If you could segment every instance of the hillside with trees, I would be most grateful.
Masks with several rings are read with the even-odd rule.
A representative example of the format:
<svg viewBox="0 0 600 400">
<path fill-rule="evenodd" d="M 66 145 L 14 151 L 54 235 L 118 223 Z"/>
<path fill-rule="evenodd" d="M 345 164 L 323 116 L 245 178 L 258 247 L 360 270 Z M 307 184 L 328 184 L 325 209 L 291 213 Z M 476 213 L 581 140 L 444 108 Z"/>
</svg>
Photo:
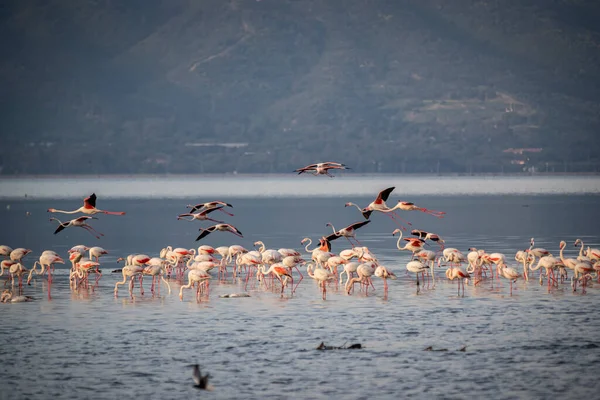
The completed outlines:
<svg viewBox="0 0 600 400">
<path fill-rule="evenodd" d="M 56 0 L 10 0 L 0 6 L 2 114 L 0 157 L 0 174 L 69 174 L 285 172 L 322 159 L 344 162 L 358 172 L 453 173 L 518 172 L 534 168 L 540 171 L 598 172 L 600 165 L 600 3 L 590 0 L 251 0 L 82 0 L 71 2 Z"/>
</svg>

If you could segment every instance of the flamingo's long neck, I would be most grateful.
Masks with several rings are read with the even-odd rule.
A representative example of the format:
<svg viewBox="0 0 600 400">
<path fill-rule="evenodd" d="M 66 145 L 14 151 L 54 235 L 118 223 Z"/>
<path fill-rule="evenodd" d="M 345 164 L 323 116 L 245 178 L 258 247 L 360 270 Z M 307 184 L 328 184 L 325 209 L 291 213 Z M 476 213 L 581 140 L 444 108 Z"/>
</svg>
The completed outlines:
<svg viewBox="0 0 600 400">
<path fill-rule="evenodd" d="M 52 209 L 52 211 L 50 212 L 56 213 L 73 214 L 80 212 L 82 212 L 82 208 L 84 207 L 82 207 L 72 211 L 59 210 L 57 209 Z"/>
<path fill-rule="evenodd" d="M 399 231 L 399 236 L 397 242 L 397 248 L 400 250 L 404 250 L 406 249 L 406 245 L 404 248 L 400 247 L 400 243 L 402 239 L 403 235 L 402 231 Z"/>
<path fill-rule="evenodd" d="M 310 251 L 309 247 L 312 243 L 312 239 L 308 238 L 308 242 L 305 247 L 306 252 L 308 253 L 312 253 L 316 248 L 315 248 L 311 250 Z"/>
<path fill-rule="evenodd" d="M 579 253 L 579 257 L 583 257 L 584 255 L 584 244 L 582 240 L 578 239 L 581 246 Z"/>
</svg>

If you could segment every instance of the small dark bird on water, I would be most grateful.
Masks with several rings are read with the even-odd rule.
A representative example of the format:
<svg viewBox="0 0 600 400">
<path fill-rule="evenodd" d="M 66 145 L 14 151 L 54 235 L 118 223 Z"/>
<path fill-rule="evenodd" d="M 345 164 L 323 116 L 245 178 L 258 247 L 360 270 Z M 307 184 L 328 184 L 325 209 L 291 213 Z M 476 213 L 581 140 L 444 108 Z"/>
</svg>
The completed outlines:
<svg viewBox="0 0 600 400">
<path fill-rule="evenodd" d="M 208 382 L 210 377 L 212 377 L 208 373 L 202 377 L 201 373 L 200 368 L 198 364 L 194 364 L 196 365 L 193 365 L 193 373 L 194 387 L 205 390 L 211 390 L 211 388 Z"/>
</svg>

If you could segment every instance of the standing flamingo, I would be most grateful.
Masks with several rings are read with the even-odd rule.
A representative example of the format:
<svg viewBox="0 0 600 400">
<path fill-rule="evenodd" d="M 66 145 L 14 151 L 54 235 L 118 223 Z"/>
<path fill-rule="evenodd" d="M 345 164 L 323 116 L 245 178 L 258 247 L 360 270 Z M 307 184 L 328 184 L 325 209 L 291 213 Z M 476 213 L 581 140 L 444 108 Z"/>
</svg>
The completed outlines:
<svg viewBox="0 0 600 400">
<path fill-rule="evenodd" d="M 349 238 L 353 238 L 360 247 L 361 243 L 356 239 L 356 230 L 366 225 L 372 221 L 368 220 L 367 221 L 357 222 L 350 225 L 337 231 L 336 232 L 335 228 L 332 223 L 327 223 L 326 226 L 330 226 L 334 233 L 324 238 L 329 242 L 334 240 L 341 236 L 345 237 L 350 243 L 354 248 L 354 243 Z"/>
<path fill-rule="evenodd" d="M 274 263 L 276 264 L 272 264 L 268 270 L 265 270 L 265 265 L 263 264 L 259 266 L 259 270 L 264 277 L 272 273 L 277 277 L 281 284 L 281 294 L 283 295 L 284 288 L 287 286 L 287 280 L 289 279 L 291 280 L 292 290 L 293 292 L 293 278 L 291 274 L 287 268 L 283 264 L 279 263 Z M 286 277 L 285 282 L 282 277 Z"/>
<path fill-rule="evenodd" d="M 208 287 L 211 276 L 204 271 L 195 269 L 188 272 L 188 284 L 180 286 L 180 291 L 179 296 L 181 301 L 183 301 L 183 290 L 188 289 L 192 287 L 192 285 L 197 284 L 196 299 L 199 300 L 201 287 L 202 285 L 206 285 Z"/>
<path fill-rule="evenodd" d="M 451 266 L 447 271 L 446 275 L 452 282 L 454 279 L 458 279 L 458 296 L 460 296 L 460 290 L 462 285 L 462 295 L 464 298 L 464 290 L 465 282 L 470 278 L 470 274 L 460 267 L 458 266 Z"/>
<path fill-rule="evenodd" d="M 424 280 L 424 274 L 427 270 L 429 267 L 424 264 L 419 260 L 414 260 L 407 263 L 406 268 L 409 272 L 417 274 L 416 275 L 416 277 L 417 295 L 420 291 L 419 273 L 420 274 L 422 274 Z"/>
<path fill-rule="evenodd" d="M 32 250 L 23 248 L 17 248 L 11 251 L 9 256 L 10 260 L 20 263 L 24 257 L 28 254 L 32 252 Z"/>
<path fill-rule="evenodd" d="M 498 267 L 500 271 L 500 275 L 505 278 L 509 280 L 510 284 L 510 294 L 512 297 L 513 287 L 513 283 L 515 283 L 517 279 L 521 277 L 521 274 L 518 273 L 516 269 L 511 267 L 507 267 L 506 264 L 502 263 Z"/>
<path fill-rule="evenodd" d="M 0 245 L 0 256 L 9 257 L 10 257 L 10 253 L 14 250 L 12 248 L 6 245 Z"/>
<path fill-rule="evenodd" d="M 99 258 L 100 256 L 108 254 L 108 251 L 107 251 L 101 247 L 96 246 L 94 247 L 89 248 L 89 257 L 92 261 L 95 257 L 95 262 L 99 262 Z"/>
<path fill-rule="evenodd" d="M 397 279 L 396 278 L 395 274 L 385 267 L 381 265 L 379 265 L 375 270 L 374 275 L 382 279 L 383 279 L 384 285 L 384 296 L 387 296 L 388 290 L 387 280 L 388 278 L 393 280 Z"/>
<path fill-rule="evenodd" d="M 400 247 L 400 243 L 402 239 L 402 232 L 400 229 L 395 229 L 392 233 L 393 237 L 396 233 L 400 234 L 397 241 L 397 248 L 402 251 L 405 250 L 411 251 L 414 255 L 410 259 L 414 258 L 415 254 L 423 249 L 424 241 L 418 238 L 403 238 L 407 242 L 404 247 Z"/>
<path fill-rule="evenodd" d="M 326 287 L 328 282 L 337 278 L 332 274 L 328 271 L 324 269 L 317 266 L 313 272 L 314 263 L 307 263 L 307 271 L 308 275 L 316 281 L 319 285 L 322 291 L 322 296 L 323 300 L 326 300 Z"/>
<path fill-rule="evenodd" d="M 64 260 L 55 253 L 53 252 L 47 252 L 49 253 L 44 253 L 40 256 L 39 261 L 36 261 L 31 269 L 27 280 L 27 284 L 29 285 L 33 274 L 36 270 L 37 265 L 40 264 L 41 271 L 36 275 L 43 275 L 47 268 L 48 276 L 48 289 L 50 292 L 50 285 L 52 282 L 52 275 L 55 263 L 64 264 Z"/>
<path fill-rule="evenodd" d="M 85 214 L 92 215 L 99 213 L 114 215 L 125 215 L 125 212 L 118 212 L 102 210 L 96 208 L 96 202 L 97 198 L 94 192 L 93 194 L 84 199 L 84 205 L 76 210 L 70 211 L 59 210 L 52 208 L 48 209 L 48 212 L 54 213 L 58 213 L 73 214 L 80 212 Z"/>
<path fill-rule="evenodd" d="M 122 272 L 123 280 L 119 282 L 116 282 L 114 290 L 115 298 L 118 294 L 118 286 L 124 284 L 128 278 L 130 279 L 129 290 L 130 294 L 133 295 L 134 280 L 136 276 L 141 276 L 144 270 L 144 266 L 138 265 L 127 265 L 122 268 Z M 140 289 L 141 296 L 144 294 L 142 286 Z"/>
<path fill-rule="evenodd" d="M 53 217 L 48 220 L 55 221 L 59 222 L 59 227 L 55 230 L 54 235 L 60 232 L 66 228 L 71 226 L 74 227 L 80 227 L 85 229 L 98 239 L 100 239 L 100 236 L 104 236 L 103 234 L 98 232 L 92 227 L 85 222 L 88 220 L 93 219 L 97 219 L 96 217 L 86 216 L 83 216 L 76 218 L 66 222 L 62 222 L 56 218 Z"/>
</svg>

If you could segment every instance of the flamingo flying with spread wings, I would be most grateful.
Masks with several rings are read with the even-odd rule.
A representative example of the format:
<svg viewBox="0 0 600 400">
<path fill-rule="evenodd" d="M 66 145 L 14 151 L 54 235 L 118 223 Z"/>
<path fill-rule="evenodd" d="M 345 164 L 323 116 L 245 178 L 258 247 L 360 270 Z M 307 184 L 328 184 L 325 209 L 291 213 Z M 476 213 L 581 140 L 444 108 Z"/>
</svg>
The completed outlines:
<svg viewBox="0 0 600 400">
<path fill-rule="evenodd" d="M 209 234 L 216 231 L 227 231 L 232 233 L 240 237 L 243 237 L 241 232 L 235 227 L 233 225 L 227 224 L 217 224 L 205 229 L 201 228 L 200 229 L 201 233 L 196 239 L 197 242 Z"/>
<path fill-rule="evenodd" d="M 326 226 L 330 226 L 333 230 L 333 233 L 325 238 L 326 241 L 329 242 L 334 240 L 342 236 L 347 238 L 353 248 L 355 244 L 349 238 L 353 238 L 359 246 L 362 246 L 356 238 L 356 230 L 366 225 L 372 221 L 368 220 L 367 221 L 357 222 L 337 231 L 336 231 L 334 227 L 331 223 L 327 223 Z"/>
<path fill-rule="evenodd" d="M 299 169 L 293 171 L 299 174 L 312 171 L 312 174 L 316 176 L 319 175 L 326 175 L 330 177 L 334 177 L 329 172 L 330 169 L 342 169 L 340 170 L 350 169 L 350 168 L 341 163 L 333 162 L 323 162 L 321 163 L 311 164 Z"/>
<path fill-rule="evenodd" d="M 397 218 L 403 221 L 408 225 L 412 225 L 411 223 L 405 220 L 400 217 L 394 212 L 394 208 L 391 208 L 387 206 L 386 202 L 389 196 L 396 187 L 391 187 L 381 191 L 373 202 L 371 202 L 367 207 L 361 208 L 357 205 L 351 202 L 346 203 L 344 207 L 352 206 L 357 207 L 365 219 L 369 219 L 372 212 L 377 211 L 385 213 L 398 225 L 404 230 L 407 228 L 400 224 L 399 225 Z"/>
<path fill-rule="evenodd" d="M 80 212 L 85 214 L 92 215 L 99 213 L 114 215 L 125 215 L 125 212 L 118 212 L 101 210 L 96 207 L 96 203 L 97 197 L 94 192 L 90 196 L 84 199 L 84 205 L 78 209 L 71 211 L 67 211 L 51 208 L 46 211 L 53 213 L 57 213 L 74 214 Z"/>
<path fill-rule="evenodd" d="M 208 218 L 208 214 L 212 212 L 218 210 L 220 210 L 224 207 L 217 207 L 219 208 L 214 208 L 206 209 L 203 211 L 195 213 L 192 212 L 188 213 L 181 214 L 176 218 L 179 220 L 183 219 L 187 221 L 188 221 L 201 220 L 199 221 L 207 220 L 219 223 L 224 223 L 224 221 L 216 220 L 209 217 Z M 192 217 L 189 219 L 185 217 L 187 217 Z"/>
<path fill-rule="evenodd" d="M 190 213 L 200 210 L 205 211 L 215 209 L 219 210 L 230 216 L 234 215 L 222 209 L 225 207 L 229 207 L 233 208 L 232 204 L 221 201 L 212 201 L 205 203 L 201 203 L 194 205 L 187 205 L 186 208 L 191 208 Z"/>
<path fill-rule="evenodd" d="M 76 227 L 81 227 L 85 229 L 93 235 L 98 239 L 104 234 L 98 232 L 92 227 L 85 222 L 88 220 L 93 219 L 97 219 L 96 217 L 88 216 L 83 216 L 76 218 L 66 222 L 63 222 L 54 217 L 50 218 L 50 221 L 55 221 L 59 222 L 59 225 L 53 234 L 57 234 L 66 228 L 71 226 Z"/>
</svg>

